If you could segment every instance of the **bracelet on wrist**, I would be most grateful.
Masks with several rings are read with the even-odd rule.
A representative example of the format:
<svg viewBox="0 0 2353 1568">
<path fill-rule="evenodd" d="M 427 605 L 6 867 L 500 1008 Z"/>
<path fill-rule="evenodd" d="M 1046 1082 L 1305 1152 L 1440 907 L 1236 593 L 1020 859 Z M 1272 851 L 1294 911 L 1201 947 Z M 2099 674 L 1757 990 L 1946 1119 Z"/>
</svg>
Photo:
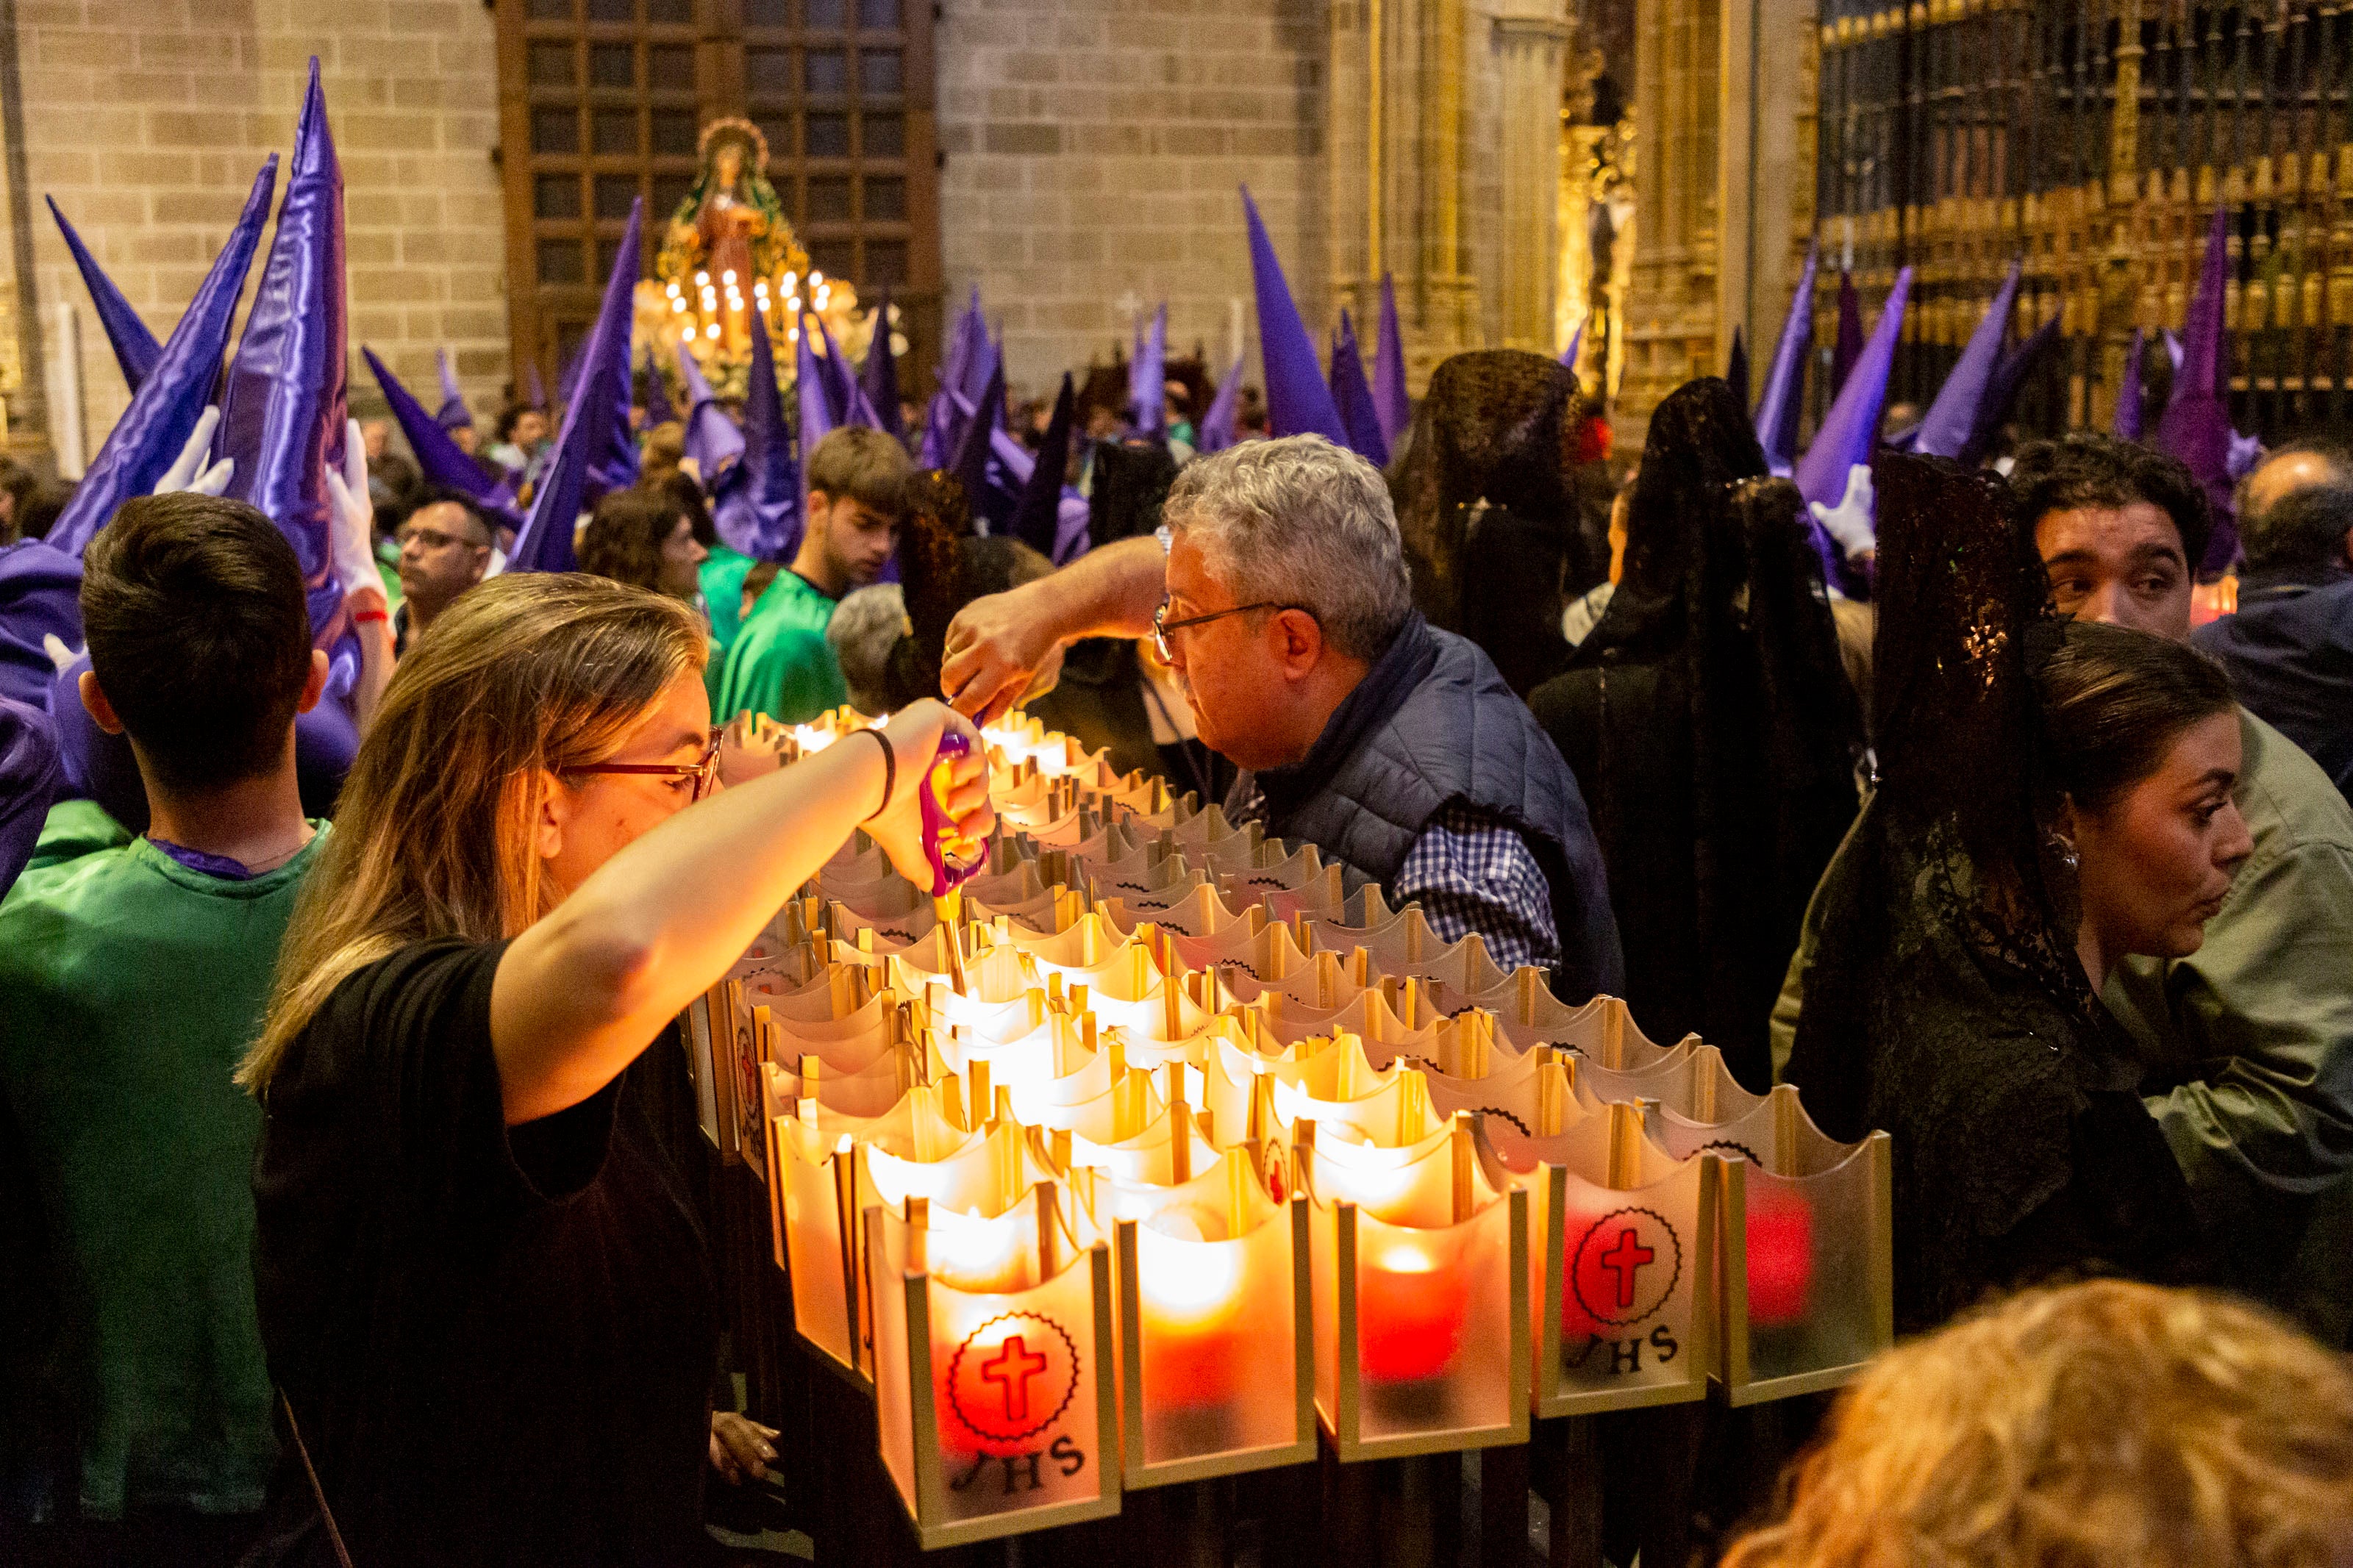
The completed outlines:
<svg viewBox="0 0 2353 1568">
<path fill-rule="evenodd" d="M 895 751 L 887 735 L 879 727 L 866 729 L 856 732 L 871 736 L 881 745 L 885 768 L 884 782 L 881 803 L 863 821 L 871 822 L 889 807 L 895 791 L 896 766 Z"/>
</svg>

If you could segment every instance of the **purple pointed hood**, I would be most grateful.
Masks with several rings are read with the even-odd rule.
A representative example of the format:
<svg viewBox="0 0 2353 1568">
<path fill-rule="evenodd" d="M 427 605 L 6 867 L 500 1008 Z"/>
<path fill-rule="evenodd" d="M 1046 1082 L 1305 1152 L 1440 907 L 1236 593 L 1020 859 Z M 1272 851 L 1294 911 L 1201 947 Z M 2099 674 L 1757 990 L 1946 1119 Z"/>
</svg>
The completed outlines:
<svg viewBox="0 0 2353 1568">
<path fill-rule="evenodd" d="M 1398 317 L 1392 278 L 1385 270 L 1382 280 L 1378 340 L 1372 381 L 1374 405 L 1384 441 L 1392 447 L 1410 423 L 1412 416 Z M 1232 410 L 1228 410 L 1228 439 L 1229 445 Z"/>
<path fill-rule="evenodd" d="M 968 359 L 976 353 L 986 353 L 987 334 L 979 289 L 976 282 L 971 290 L 967 305 L 958 315 L 949 334 L 939 374 L 943 384 L 962 389 Z"/>
<path fill-rule="evenodd" d="M 1725 369 L 1725 378 L 1735 393 L 1741 407 L 1745 410 L 1751 406 L 1751 377 L 1748 355 L 1742 329 L 1736 325 Z"/>
<path fill-rule="evenodd" d="M 2119 384 L 2117 400 L 2112 424 L 2112 435 L 2117 439 L 2137 442 L 2142 438 L 2144 423 L 2142 360 L 2145 344 L 2145 334 L 2143 329 L 2136 328 L 2130 341 Z"/>
<path fill-rule="evenodd" d="M 161 356 L 163 348 L 119 288 L 111 280 L 52 198 L 45 197 L 55 221 L 81 275 L 130 391 L 135 395 Z"/>
<path fill-rule="evenodd" d="M 691 350 L 681 342 L 675 353 L 689 402 L 682 453 L 694 460 L 702 482 L 707 487 L 714 486 L 728 468 L 743 457 L 747 440 L 744 434 L 719 405 Z"/>
<path fill-rule="evenodd" d="M 816 319 L 824 353 L 823 368 L 828 385 L 828 405 L 837 415 L 838 426 L 881 429 L 879 413 L 867 399 L 863 387 L 848 359 L 830 334 L 829 327 L 821 317 Z"/>
<path fill-rule="evenodd" d="M 429 482 L 470 496 L 507 527 L 518 527 L 522 521 L 510 482 L 492 479 L 478 463 L 455 444 L 453 438 L 364 344 L 361 351 L 409 446 L 423 477 Z"/>
<path fill-rule="evenodd" d="M 1003 425 L 1003 398 L 998 400 L 998 417 L 991 422 L 987 434 L 991 485 L 1005 491 L 1003 505 L 1008 510 L 1019 488 L 1027 484 L 1037 460 Z M 962 427 L 969 435 L 980 405 L 953 394 Z"/>
<path fill-rule="evenodd" d="M 861 392 L 876 417 L 880 427 L 895 438 L 903 438 L 904 426 L 902 413 L 896 360 L 892 346 L 890 293 L 886 286 L 880 294 L 869 346 L 860 374 Z"/>
<path fill-rule="evenodd" d="M 2000 434 L 2033 368 L 2060 342 L 2061 318 L 2055 314 L 2020 344 L 2004 353 L 1997 365 L 1978 410 L 1978 423 L 1969 443 L 1957 457 L 1964 466 L 1973 467 L 1981 461 Z"/>
<path fill-rule="evenodd" d="M 527 406 L 545 414 L 548 405 L 544 386 L 538 363 L 534 360 L 526 362 L 524 367 L 525 377 L 524 391 Z"/>
<path fill-rule="evenodd" d="M 1370 385 L 1366 381 L 1350 315 L 1344 308 L 1334 336 L 1329 372 L 1329 386 L 1352 449 L 1377 468 L 1387 468 L 1389 448 L 1382 432 Z"/>
<path fill-rule="evenodd" d="M 602 297 L 597 318 L 579 353 L 578 394 L 568 402 L 553 454 L 543 468 L 527 521 L 516 537 L 506 568 L 511 571 L 576 571 L 574 534 L 579 513 L 591 505 L 596 459 L 609 444 L 614 425 L 613 389 L 620 387 L 621 415 L 626 421 L 634 288 L 638 276 L 643 206 L 641 196 L 634 204 Z"/>
<path fill-rule="evenodd" d="M 1755 427 L 1772 472 L 1784 475 L 1794 468 L 1806 368 L 1811 352 L 1813 298 L 1819 258 L 1819 244 L 1810 246 L 1776 347 L 1756 410 Z"/>
<path fill-rule="evenodd" d="M 1247 186 L 1242 188 L 1253 274 L 1271 433 L 1276 437 L 1315 433 L 1340 446 L 1348 446 L 1346 431 L 1319 367 L 1314 344 L 1300 317 L 1276 253 Z"/>
<path fill-rule="evenodd" d="M 1198 453 L 1207 456 L 1234 445 L 1237 416 L 1245 357 L 1238 356 L 1215 394 L 1209 407 L 1197 426 L 1195 445 Z"/>
<path fill-rule="evenodd" d="M 31 857 L 51 803 L 62 790 L 65 781 L 55 725 L 39 704 L 0 698 L 0 898 L 4 898 Z"/>
<path fill-rule="evenodd" d="M 1878 321 L 1849 379 L 1826 414 L 1813 441 L 1795 468 L 1795 483 L 1808 502 L 1835 507 L 1844 496 L 1852 467 L 1870 462 L 1894 353 L 1900 339 L 1913 269 L 1906 268 L 1900 271 Z"/>
<path fill-rule="evenodd" d="M 72 647 L 83 641 L 78 598 L 81 574 L 79 560 L 47 540 L 20 540 L 0 547 L 0 697 L 40 706 L 47 704 L 57 672 L 44 643 L 45 636 L 54 634 Z"/>
<path fill-rule="evenodd" d="M 1143 337 L 1131 375 L 1131 416 L 1137 432 L 1156 437 L 1165 430 L 1166 404 L 1166 383 L 1167 307 L 1165 300 L 1158 308 L 1149 332 Z"/>
<path fill-rule="evenodd" d="M 663 424 L 679 421 L 679 415 L 669 396 L 666 377 L 662 374 L 657 356 L 649 355 L 645 365 L 645 395 L 643 401 L 646 426 L 649 429 Z"/>
<path fill-rule="evenodd" d="M 1921 421 L 1911 447 L 1916 453 L 1943 458 L 1959 458 L 1978 426 L 1980 405 L 1985 401 L 1998 363 L 2021 277 L 2022 261 L 2013 260 L 2005 279 Z"/>
<path fill-rule="evenodd" d="M 1075 405 L 1075 391 L 1071 376 L 1065 372 L 1046 433 L 1005 531 L 1051 559 L 1055 554 L 1059 538 L 1059 510 L 1068 462 Z"/>
<path fill-rule="evenodd" d="M 446 350 L 436 349 L 437 365 L 443 401 L 435 415 L 436 423 L 447 430 L 472 426 L 473 420 Z"/>
<path fill-rule="evenodd" d="M 746 389 L 741 457 L 712 489 L 714 526 L 727 546 L 754 560 L 789 562 L 799 542 L 802 501 L 798 466 L 794 459 L 782 406 L 772 341 L 764 321 L 755 315 Z"/>
<path fill-rule="evenodd" d="M 822 369 L 813 348 L 814 324 L 811 318 L 803 313 L 798 321 L 798 335 L 795 342 L 800 461 L 804 473 L 818 445 L 837 426 L 824 384 Z"/>
<path fill-rule="evenodd" d="M 1004 401 L 1003 372 L 1000 365 L 983 392 L 958 447 L 952 472 L 964 485 L 975 515 L 987 518 L 992 531 L 1000 531 L 1010 520 L 1015 496 L 1004 482 L 1005 468 L 993 451 L 995 437 L 1000 432 Z"/>
<path fill-rule="evenodd" d="M 271 247 L 230 369 L 222 406 L 219 449 L 237 462 L 227 494 L 257 506 L 288 537 L 302 567 L 314 639 L 322 648 L 332 646 L 347 630 L 341 587 L 332 570 L 326 472 L 343 461 L 346 423 L 347 310 L 343 185 L 314 57 Z M 356 640 L 348 648 L 356 679 Z"/>
<path fill-rule="evenodd" d="M 1833 345 L 1831 373 L 1831 395 L 1835 401 L 1865 348 L 1860 300 L 1850 273 L 1841 268 L 1838 301 L 1838 328 Z"/>
<path fill-rule="evenodd" d="M 2224 336 L 2225 289 L 2228 268 L 2226 212 L 2219 206 L 2212 217 L 2197 287 L 2190 302 L 2182 336 L 2182 359 L 2152 445 L 2186 463 L 2207 494 L 2214 522 L 2204 561 L 2192 565 L 2203 573 L 2220 571 L 2236 558 L 2237 538 L 2229 462 L 2232 432 L 2222 395 L 2227 363 Z"/>
<path fill-rule="evenodd" d="M 1590 316 L 1581 319 L 1573 332 L 1568 343 L 1559 357 L 1558 363 L 1573 372 L 1577 369 L 1578 360 L 1581 354 L 1582 342 Z"/>
<path fill-rule="evenodd" d="M 979 291 L 976 284 L 967 308 L 959 317 L 940 372 L 940 385 L 930 405 L 918 462 L 923 468 L 944 468 L 950 465 L 962 438 L 964 424 L 957 412 L 955 398 L 959 395 L 966 405 L 976 403 L 989 377 L 988 361 L 992 352 L 981 310 Z"/>
<path fill-rule="evenodd" d="M 273 153 L 255 177 L 244 211 L 155 363 L 103 443 L 47 536 L 47 542 L 78 561 L 90 541 L 125 500 L 150 493 L 182 449 L 215 393 L 237 306 L 268 217 L 279 163 Z"/>
</svg>

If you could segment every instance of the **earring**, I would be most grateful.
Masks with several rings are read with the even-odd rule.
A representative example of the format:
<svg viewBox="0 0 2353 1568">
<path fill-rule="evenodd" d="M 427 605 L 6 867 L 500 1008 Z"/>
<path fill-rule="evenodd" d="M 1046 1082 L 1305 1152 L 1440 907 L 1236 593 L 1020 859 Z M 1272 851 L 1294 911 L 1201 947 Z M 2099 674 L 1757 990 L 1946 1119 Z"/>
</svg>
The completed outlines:
<svg viewBox="0 0 2353 1568">
<path fill-rule="evenodd" d="M 2057 854 L 2058 858 L 2070 872 L 2075 871 L 2079 866 L 2078 852 L 2072 840 L 2053 830 L 2048 837 Z"/>
</svg>

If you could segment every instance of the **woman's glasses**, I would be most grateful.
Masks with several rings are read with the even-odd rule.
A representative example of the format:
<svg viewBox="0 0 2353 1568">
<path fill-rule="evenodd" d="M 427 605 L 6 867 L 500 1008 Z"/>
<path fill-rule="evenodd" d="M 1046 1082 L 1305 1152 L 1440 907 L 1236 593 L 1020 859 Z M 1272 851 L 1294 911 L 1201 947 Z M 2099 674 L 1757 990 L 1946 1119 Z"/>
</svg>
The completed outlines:
<svg viewBox="0 0 2353 1568">
<path fill-rule="evenodd" d="M 712 727 L 702 756 L 692 764 L 607 763 L 575 766 L 563 770 L 567 774 L 624 774 L 659 776 L 673 780 L 692 779 L 693 786 L 691 801 L 699 801 L 709 790 L 715 775 L 723 731 L 720 727 Z"/>
</svg>

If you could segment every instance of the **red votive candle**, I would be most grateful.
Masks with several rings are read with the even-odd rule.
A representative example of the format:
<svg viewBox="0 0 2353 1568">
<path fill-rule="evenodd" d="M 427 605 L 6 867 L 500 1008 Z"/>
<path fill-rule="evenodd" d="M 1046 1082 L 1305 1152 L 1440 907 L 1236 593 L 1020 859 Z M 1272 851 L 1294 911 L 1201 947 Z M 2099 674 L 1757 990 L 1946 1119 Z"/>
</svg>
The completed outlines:
<svg viewBox="0 0 2353 1568">
<path fill-rule="evenodd" d="M 1778 1326 L 1801 1321 L 1809 1315 L 1813 1263 L 1810 1207 L 1802 1198 L 1754 1185 L 1747 1188 L 1746 1242 L 1746 1275 L 1749 1320 L 1754 1326 Z"/>
<path fill-rule="evenodd" d="M 1440 1260 L 1413 1242 L 1389 1241 L 1365 1260 L 1358 1270 L 1358 1332 L 1362 1373 L 1377 1382 L 1407 1383 L 1436 1377 L 1451 1365 L 1464 1338 L 1469 1305 L 1468 1287 L 1459 1269 L 1441 1268 Z"/>
</svg>

